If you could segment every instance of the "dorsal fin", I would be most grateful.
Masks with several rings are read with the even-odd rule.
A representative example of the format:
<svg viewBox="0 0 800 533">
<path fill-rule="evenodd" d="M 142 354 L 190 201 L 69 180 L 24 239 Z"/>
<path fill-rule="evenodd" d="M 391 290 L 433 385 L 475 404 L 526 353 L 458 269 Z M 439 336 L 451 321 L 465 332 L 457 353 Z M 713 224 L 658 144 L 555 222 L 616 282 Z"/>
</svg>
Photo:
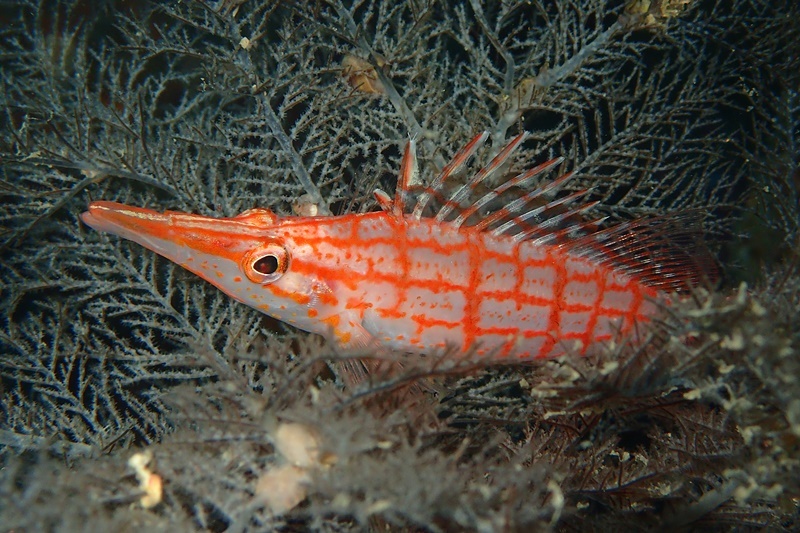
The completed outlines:
<svg viewBox="0 0 800 533">
<path fill-rule="evenodd" d="M 420 219 L 427 204 L 432 196 L 438 196 L 445 181 L 454 174 L 460 171 L 465 165 L 471 157 L 485 142 L 489 135 L 489 133 L 485 131 L 476 136 L 455 155 L 450 162 L 442 170 L 438 176 L 434 179 L 426 190 L 422 192 L 412 214 L 414 219 Z M 450 201 L 454 200 L 451 196 Z M 413 158 L 416 159 L 415 153 Z"/>
<path fill-rule="evenodd" d="M 677 215 L 654 216 L 625 222 L 586 234 L 575 239 L 563 240 L 558 246 L 576 254 L 624 271 L 642 283 L 663 291 L 685 291 L 702 283 L 714 283 L 719 276 L 716 262 L 702 240 L 701 212 L 688 211 Z"/>
<path fill-rule="evenodd" d="M 572 174 L 565 174 L 523 195 L 479 220 L 470 220 L 483 208 L 513 188 L 526 186 L 541 173 L 554 167 L 563 161 L 562 157 L 555 158 L 506 180 L 471 203 L 463 206 L 480 185 L 493 177 L 503 168 L 527 137 L 527 133 L 517 134 L 495 157 L 452 193 L 446 196 L 443 192 L 445 182 L 464 168 L 470 159 L 490 136 L 485 131 L 475 137 L 457 153 L 426 188 L 422 188 L 410 217 L 419 220 L 432 197 L 438 198 L 442 205 L 434 216 L 437 221 L 450 223 L 456 226 L 477 226 L 479 230 L 490 229 L 496 234 L 519 235 L 523 232 L 534 234 L 535 229 L 525 222 L 534 217 L 545 220 L 560 214 L 557 209 L 582 196 L 586 191 L 556 200 L 548 200 L 546 196 L 560 188 L 571 179 Z M 418 180 L 418 169 L 415 140 L 411 139 L 406 145 L 393 201 L 384 191 L 375 190 L 375 197 L 382 209 L 396 217 L 402 217 L 406 212 L 406 203 L 412 188 Z M 595 204 L 587 204 L 570 211 L 571 215 L 590 209 Z M 565 221 L 568 217 L 560 216 L 552 221 Z M 455 219 L 447 220 L 451 215 L 455 215 Z"/>
<path fill-rule="evenodd" d="M 464 205 L 478 188 L 502 169 L 526 138 L 526 133 L 516 136 L 485 166 L 449 195 L 443 194 L 445 182 L 464 168 L 470 159 L 488 138 L 488 131 L 476 136 L 453 157 L 427 188 L 423 188 L 409 216 L 419 220 L 432 197 L 438 198 L 442 205 L 435 217 L 437 221 L 460 227 L 466 226 L 498 236 L 505 235 L 518 242 L 527 241 L 534 245 L 557 246 L 572 253 L 623 271 L 643 283 L 663 291 L 681 291 L 705 281 L 715 281 L 717 271 L 714 260 L 702 244 L 697 213 L 638 219 L 599 229 L 608 217 L 587 219 L 588 212 L 600 201 L 578 201 L 590 193 L 592 189 L 582 189 L 554 199 L 549 197 L 573 178 L 570 172 L 543 184 L 485 215 L 479 212 L 514 187 L 524 187 L 544 171 L 555 168 L 564 158 L 554 158 L 504 181 L 469 204 Z M 418 179 L 416 142 L 412 139 L 406 144 L 394 200 L 381 190 L 374 191 L 382 209 L 396 217 L 405 216 L 408 195 Z"/>
<path fill-rule="evenodd" d="M 485 217 L 474 226 L 484 230 L 495 224 L 501 224 L 492 230 L 495 235 L 510 234 L 514 228 L 522 229 L 529 225 L 525 222 L 531 218 L 543 215 L 586 194 L 589 190 L 583 190 L 563 198 L 559 199 L 544 201 L 543 196 L 559 188 L 572 178 L 572 174 L 568 173 L 514 200 L 504 207 Z M 552 165 L 553 160 L 531 170 L 532 176 Z M 487 194 L 484 198 L 497 196 L 501 187 Z M 542 205 L 529 207 L 537 202 Z M 476 205 L 482 202 L 483 198 L 477 201 Z M 467 211 L 472 211 L 470 207 Z"/>
<path fill-rule="evenodd" d="M 449 214 L 454 210 L 459 209 L 461 202 L 469 198 L 469 196 L 477 187 L 480 184 L 495 174 L 513 154 L 527 136 L 527 132 L 517 136 L 513 139 L 484 167 L 477 172 L 470 180 L 455 191 L 441 208 L 435 217 L 437 221 L 444 221 Z M 482 139 L 489 135 L 484 132 Z M 477 206 L 472 212 L 477 211 Z"/>
<path fill-rule="evenodd" d="M 559 157 L 551 160 L 518 175 L 495 188 L 477 200 L 469 207 L 463 210 L 453 222 L 460 227 L 466 220 L 480 209 L 512 188 L 525 185 L 538 174 L 562 162 L 563 158 Z M 544 195 L 559 188 L 571 178 L 571 174 L 565 174 L 559 178 L 542 186 L 527 194 L 506 207 L 509 213 L 519 211 L 514 211 L 517 207 L 522 208 L 528 203 L 535 201 Z M 484 227 L 489 226 L 488 222 Z"/>
</svg>

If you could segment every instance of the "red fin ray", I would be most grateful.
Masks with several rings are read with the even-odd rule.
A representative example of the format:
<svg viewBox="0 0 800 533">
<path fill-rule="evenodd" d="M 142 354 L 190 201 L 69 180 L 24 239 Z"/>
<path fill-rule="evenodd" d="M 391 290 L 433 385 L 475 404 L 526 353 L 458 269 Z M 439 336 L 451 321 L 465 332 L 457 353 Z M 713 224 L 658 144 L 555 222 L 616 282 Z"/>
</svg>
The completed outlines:
<svg viewBox="0 0 800 533">
<path fill-rule="evenodd" d="M 483 132 L 475 137 L 459 151 L 428 186 L 420 189 L 415 207 L 411 212 L 411 218 L 420 219 L 431 199 L 436 199 L 441 206 L 434 217 L 437 221 L 450 223 L 457 227 L 468 226 L 480 231 L 491 231 L 497 236 L 508 235 L 520 240 L 534 236 L 541 238 L 550 232 L 558 236 L 559 224 L 566 224 L 566 229 L 582 229 L 581 221 L 571 218 L 594 207 L 597 202 L 586 203 L 564 211 L 565 206 L 586 194 L 588 190 L 579 191 L 562 198 L 552 199 L 548 196 L 557 191 L 573 178 L 573 173 L 567 173 L 543 184 L 511 201 L 506 205 L 484 216 L 480 211 L 514 188 L 526 186 L 543 172 L 554 168 L 563 161 L 563 157 L 554 158 L 504 181 L 472 202 L 469 198 L 480 186 L 503 169 L 528 136 L 526 132 L 518 135 L 505 145 L 496 156 L 453 192 L 445 195 L 444 186 L 448 179 L 462 171 L 476 151 L 482 147 L 489 136 L 488 132 Z M 407 198 L 416 187 L 417 171 L 416 144 L 413 139 L 407 143 L 403 158 L 394 201 L 383 191 L 375 191 L 376 199 L 383 210 L 399 218 L 406 212 Z"/>
<path fill-rule="evenodd" d="M 416 140 L 412 138 L 408 142 L 402 159 L 399 178 L 396 185 L 396 190 L 394 202 L 392 206 L 392 214 L 398 218 L 402 217 L 405 211 L 405 201 L 407 193 L 412 185 L 418 181 L 418 165 L 416 153 Z"/>
<path fill-rule="evenodd" d="M 389 195 L 384 191 L 380 189 L 376 189 L 373 193 L 376 200 L 383 211 L 387 213 L 393 213 L 393 209 L 394 203 Z"/>
</svg>

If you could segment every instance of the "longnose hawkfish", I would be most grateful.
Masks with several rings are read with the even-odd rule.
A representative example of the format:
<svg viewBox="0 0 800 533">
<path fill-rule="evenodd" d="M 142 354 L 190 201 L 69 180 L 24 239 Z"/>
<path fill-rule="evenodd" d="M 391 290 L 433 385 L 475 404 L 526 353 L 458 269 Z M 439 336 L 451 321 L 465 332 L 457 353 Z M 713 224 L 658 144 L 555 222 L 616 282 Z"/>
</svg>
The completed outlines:
<svg viewBox="0 0 800 533">
<path fill-rule="evenodd" d="M 533 187 L 534 178 L 562 163 L 558 157 L 503 181 L 491 191 L 475 194 L 504 168 L 526 135 L 518 135 L 487 164 L 445 195 L 445 180 L 462 172 L 489 134 L 484 133 L 471 140 L 411 202 L 418 175 L 415 142 L 407 142 L 394 199 L 382 191 L 374 191 L 382 211 L 336 216 L 279 216 L 267 209 L 253 208 L 231 218 L 218 218 L 168 211 L 164 213 L 105 201 L 92 202 L 81 220 L 92 228 L 130 239 L 190 270 L 237 300 L 296 327 L 325 336 L 344 354 L 392 349 L 410 353 L 429 353 L 446 347 L 505 360 L 553 357 L 569 352 L 583 353 L 590 345 L 630 331 L 637 323 L 649 321 L 666 293 L 694 284 L 703 275 L 688 252 L 675 245 L 670 233 L 681 226 L 662 219 L 629 221 L 603 228 L 585 216 L 597 202 L 586 202 L 587 189 L 555 194 L 572 178 L 569 173 Z M 526 190 L 498 209 L 489 210 L 489 206 L 514 190 Z M 436 201 L 438 211 L 429 216 L 425 211 Z"/>
</svg>

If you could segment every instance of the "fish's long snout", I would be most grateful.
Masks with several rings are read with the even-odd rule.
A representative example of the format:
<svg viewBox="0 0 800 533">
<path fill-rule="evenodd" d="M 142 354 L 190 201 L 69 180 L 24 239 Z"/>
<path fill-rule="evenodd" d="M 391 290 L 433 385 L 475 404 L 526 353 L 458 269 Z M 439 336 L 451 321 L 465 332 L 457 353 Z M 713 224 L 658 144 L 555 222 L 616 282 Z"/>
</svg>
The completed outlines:
<svg viewBox="0 0 800 533">
<path fill-rule="evenodd" d="M 87 211 L 81 214 L 81 219 L 85 224 L 98 231 L 114 234 L 130 240 L 139 240 L 134 238 L 149 235 L 164 238 L 172 225 L 171 218 L 168 214 L 164 214 L 151 210 L 113 202 L 97 201 L 90 204 Z"/>
<path fill-rule="evenodd" d="M 275 216 L 267 210 L 254 210 L 245 216 L 219 219 L 205 216 L 172 211 L 160 212 L 113 202 L 97 201 L 90 204 L 88 210 L 81 215 L 82 221 L 93 229 L 108 233 L 133 241 L 188 268 L 187 261 L 225 259 L 237 261 L 242 252 L 258 243 L 269 224 L 275 220 Z"/>
</svg>

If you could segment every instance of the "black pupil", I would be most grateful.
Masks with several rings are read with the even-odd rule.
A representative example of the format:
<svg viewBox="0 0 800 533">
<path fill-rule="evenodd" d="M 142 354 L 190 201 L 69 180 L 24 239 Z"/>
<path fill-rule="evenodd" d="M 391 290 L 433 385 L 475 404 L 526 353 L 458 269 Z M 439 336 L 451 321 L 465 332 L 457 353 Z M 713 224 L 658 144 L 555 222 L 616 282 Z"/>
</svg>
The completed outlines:
<svg viewBox="0 0 800 533">
<path fill-rule="evenodd" d="M 268 275 L 276 272 L 278 268 L 279 264 L 278 258 L 273 255 L 267 255 L 260 258 L 254 262 L 253 267 L 254 270 L 262 274 Z"/>
</svg>

